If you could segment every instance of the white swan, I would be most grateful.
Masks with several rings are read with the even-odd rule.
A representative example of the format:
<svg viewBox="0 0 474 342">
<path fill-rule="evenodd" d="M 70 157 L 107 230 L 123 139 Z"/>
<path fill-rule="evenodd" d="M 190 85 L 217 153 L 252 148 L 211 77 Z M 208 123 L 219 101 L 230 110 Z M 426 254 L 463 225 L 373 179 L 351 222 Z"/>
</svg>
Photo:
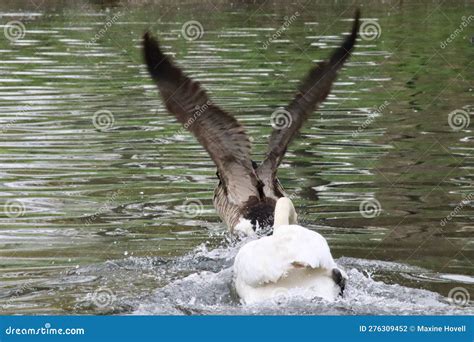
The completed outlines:
<svg viewBox="0 0 474 342">
<path fill-rule="evenodd" d="M 250 242 L 243 246 L 237 254 L 233 267 L 235 288 L 243 303 L 250 304 L 283 295 L 286 291 L 301 290 L 307 295 L 314 297 L 319 297 L 332 301 L 342 294 L 347 277 L 343 271 L 339 269 L 332 257 L 328 244 L 324 237 L 313 231 L 297 225 L 297 216 L 293 205 L 290 199 L 283 197 L 277 201 L 275 208 L 273 235 L 264 237 Z"/>
</svg>

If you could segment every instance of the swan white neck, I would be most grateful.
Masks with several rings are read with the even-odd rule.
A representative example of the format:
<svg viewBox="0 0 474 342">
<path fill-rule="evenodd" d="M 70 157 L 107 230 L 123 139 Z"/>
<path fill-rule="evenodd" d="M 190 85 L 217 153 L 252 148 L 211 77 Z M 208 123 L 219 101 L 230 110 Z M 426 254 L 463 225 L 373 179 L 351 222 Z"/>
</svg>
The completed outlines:
<svg viewBox="0 0 474 342">
<path fill-rule="evenodd" d="M 292 202 L 289 198 L 283 197 L 278 199 L 275 207 L 274 218 L 274 228 L 285 225 L 297 224 L 297 215 L 294 207 Z"/>
</svg>

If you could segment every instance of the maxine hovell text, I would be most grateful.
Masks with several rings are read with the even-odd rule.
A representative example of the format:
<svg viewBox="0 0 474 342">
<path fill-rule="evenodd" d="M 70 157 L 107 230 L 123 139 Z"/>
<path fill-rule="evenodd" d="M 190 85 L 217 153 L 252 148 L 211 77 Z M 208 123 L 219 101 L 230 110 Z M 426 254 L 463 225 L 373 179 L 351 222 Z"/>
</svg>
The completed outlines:
<svg viewBox="0 0 474 342">
<path fill-rule="evenodd" d="M 467 332 L 466 325 L 454 326 L 447 325 L 439 326 L 432 326 L 418 325 L 416 331 L 419 332 Z"/>
<path fill-rule="evenodd" d="M 391 332 L 406 333 L 410 332 L 412 333 L 416 332 L 425 333 L 464 333 L 468 331 L 466 325 L 409 325 L 411 326 L 405 325 L 359 325 L 359 332 L 366 333 L 382 333 Z"/>
</svg>

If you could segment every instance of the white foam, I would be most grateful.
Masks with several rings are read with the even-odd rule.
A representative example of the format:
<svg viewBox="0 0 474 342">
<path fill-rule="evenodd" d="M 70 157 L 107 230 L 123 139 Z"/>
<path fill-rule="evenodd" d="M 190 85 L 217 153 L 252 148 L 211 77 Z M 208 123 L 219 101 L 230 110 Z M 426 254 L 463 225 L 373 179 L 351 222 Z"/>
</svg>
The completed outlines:
<svg viewBox="0 0 474 342">
<path fill-rule="evenodd" d="M 415 273 L 426 270 L 398 263 L 352 258 L 341 258 L 336 262 L 347 270 L 348 279 L 344 296 L 331 303 L 319 298 L 314 298 L 297 289 L 284 295 L 283 300 L 270 300 L 251 305 L 242 306 L 233 286 L 233 273 L 232 268 L 233 260 L 239 249 L 247 240 L 232 246 L 225 246 L 210 251 L 200 246 L 196 251 L 174 261 L 172 266 L 167 264 L 166 274 L 171 278 L 176 277 L 176 273 L 188 273 L 179 279 L 171 281 L 147 299 L 141 301 L 134 313 L 142 315 L 165 314 L 177 315 L 188 314 L 225 314 L 230 315 L 291 314 L 332 315 L 357 314 L 362 315 L 385 314 L 414 315 L 439 315 L 474 314 L 474 306 L 466 306 L 462 307 L 451 304 L 443 297 L 437 293 L 425 290 L 406 287 L 398 284 L 388 284 L 372 279 L 365 270 L 369 267 L 373 273 L 377 274 L 406 272 Z"/>
</svg>

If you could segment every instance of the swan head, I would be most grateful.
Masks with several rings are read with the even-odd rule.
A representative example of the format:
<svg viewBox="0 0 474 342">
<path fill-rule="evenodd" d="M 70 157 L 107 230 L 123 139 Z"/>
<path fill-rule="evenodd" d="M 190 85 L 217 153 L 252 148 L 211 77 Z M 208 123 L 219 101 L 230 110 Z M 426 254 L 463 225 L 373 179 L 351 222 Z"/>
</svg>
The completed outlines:
<svg viewBox="0 0 474 342">
<path fill-rule="evenodd" d="M 297 224 L 297 215 L 294 206 L 292 202 L 288 197 L 282 197 L 277 200 L 275 207 L 274 216 L 274 228 L 285 225 L 290 225 Z"/>
</svg>

